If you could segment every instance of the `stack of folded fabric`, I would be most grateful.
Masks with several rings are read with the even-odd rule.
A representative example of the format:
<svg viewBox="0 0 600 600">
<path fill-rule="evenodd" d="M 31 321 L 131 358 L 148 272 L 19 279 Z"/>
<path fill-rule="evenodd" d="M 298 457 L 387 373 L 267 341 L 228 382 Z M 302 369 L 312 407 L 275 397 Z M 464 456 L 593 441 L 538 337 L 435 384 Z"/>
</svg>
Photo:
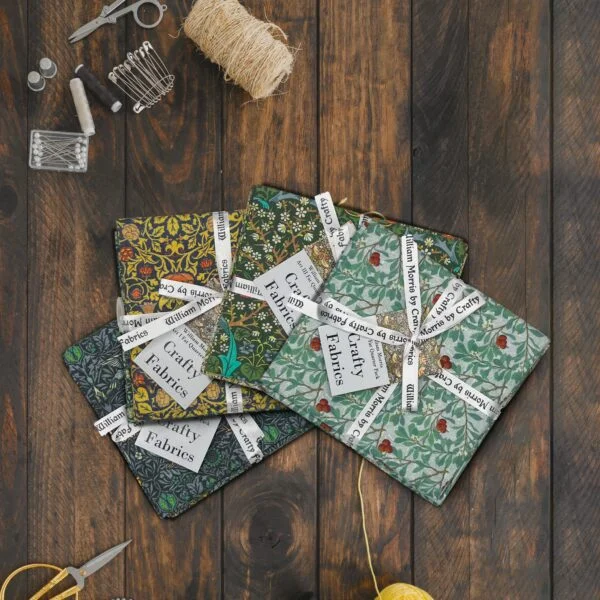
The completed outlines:
<svg viewBox="0 0 600 600">
<path fill-rule="evenodd" d="M 111 436 L 158 514 L 173 518 L 316 424 L 435 505 L 442 503 L 497 418 L 549 346 L 546 336 L 458 278 L 466 262 L 467 244 L 457 237 L 363 214 L 335 205 L 327 193 L 311 198 L 264 186 L 255 186 L 244 211 L 120 219 L 115 226 L 115 240 L 120 293 L 116 320 L 64 351 L 64 362 L 95 412 L 98 434 Z"/>
</svg>

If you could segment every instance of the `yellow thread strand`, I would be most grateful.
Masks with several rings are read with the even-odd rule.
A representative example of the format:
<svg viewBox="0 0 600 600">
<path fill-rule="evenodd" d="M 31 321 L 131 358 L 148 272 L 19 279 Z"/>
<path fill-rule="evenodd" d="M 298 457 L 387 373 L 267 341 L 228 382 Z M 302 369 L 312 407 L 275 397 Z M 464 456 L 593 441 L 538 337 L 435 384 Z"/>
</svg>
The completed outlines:
<svg viewBox="0 0 600 600">
<path fill-rule="evenodd" d="M 381 596 L 376 577 L 373 566 L 366 524 L 364 501 L 361 486 L 362 476 L 365 459 L 362 457 L 358 477 L 358 492 L 360 501 L 362 522 L 362 526 L 366 549 L 369 567 L 373 580 L 375 589 L 377 594 L 377 598 L 381 599 Z"/>
<path fill-rule="evenodd" d="M 409 584 L 401 583 L 391 584 L 380 592 L 373 566 L 369 540 L 366 525 L 366 519 L 364 501 L 361 487 L 363 468 L 366 460 L 362 457 L 360 466 L 357 485 L 361 509 L 362 526 L 366 549 L 368 562 L 375 589 L 377 594 L 376 600 L 434 600 L 429 594 L 420 588 Z"/>
</svg>

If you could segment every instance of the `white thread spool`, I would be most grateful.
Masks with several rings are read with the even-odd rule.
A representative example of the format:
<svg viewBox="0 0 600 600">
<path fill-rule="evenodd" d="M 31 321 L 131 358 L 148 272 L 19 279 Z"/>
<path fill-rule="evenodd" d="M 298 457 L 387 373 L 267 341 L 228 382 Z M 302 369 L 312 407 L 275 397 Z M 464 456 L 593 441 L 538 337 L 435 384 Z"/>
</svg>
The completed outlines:
<svg viewBox="0 0 600 600">
<path fill-rule="evenodd" d="M 84 134 L 88 136 L 91 136 L 95 134 L 95 128 L 93 119 L 83 83 L 79 78 L 70 79 L 70 87 L 81 128 Z"/>
<path fill-rule="evenodd" d="M 32 71 L 28 73 L 27 80 L 27 84 L 30 89 L 37 92 L 42 91 L 45 87 L 45 79 L 36 71 Z"/>
</svg>

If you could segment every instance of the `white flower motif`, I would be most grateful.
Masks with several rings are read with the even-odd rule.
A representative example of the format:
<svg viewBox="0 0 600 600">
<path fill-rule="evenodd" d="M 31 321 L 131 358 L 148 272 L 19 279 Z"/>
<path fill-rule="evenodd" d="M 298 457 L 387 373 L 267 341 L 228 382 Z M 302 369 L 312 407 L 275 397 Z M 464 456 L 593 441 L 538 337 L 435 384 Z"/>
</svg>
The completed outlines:
<svg viewBox="0 0 600 600">
<path fill-rule="evenodd" d="M 433 246 L 434 242 L 432 238 L 431 237 L 427 237 L 425 240 L 425 244 L 428 248 L 429 247 Z"/>
</svg>

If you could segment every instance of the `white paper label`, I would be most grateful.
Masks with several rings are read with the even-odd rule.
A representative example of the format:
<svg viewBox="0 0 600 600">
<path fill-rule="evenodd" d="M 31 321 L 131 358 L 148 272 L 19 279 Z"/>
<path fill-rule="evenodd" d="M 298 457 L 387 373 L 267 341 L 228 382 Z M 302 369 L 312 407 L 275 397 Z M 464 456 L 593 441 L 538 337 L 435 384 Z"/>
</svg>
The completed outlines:
<svg viewBox="0 0 600 600">
<path fill-rule="evenodd" d="M 137 434 L 141 429 L 141 427 L 125 420 L 117 429 L 112 432 L 111 439 L 116 443 L 121 443 L 129 439 Z"/>
<path fill-rule="evenodd" d="M 413 237 L 406 235 L 401 238 L 402 263 L 403 271 L 404 292 L 406 303 L 406 311 L 410 332 L 413 334 L 418 333 L 421 325 L 421 321 L 422 307 L 421 302 L 420 279 L 418 249 Z"/>
<path fill-rule="evenodd" d="M 331 394 L 334 396 L 376 387 L 380 387 L 389 383 L 389 376 L 381 344 L 373 340 L 363 337 L 356 333 L 345 332 L 328 325 L 319 327 L 319 335 L 327 372 Z"/>
<path fill-rule="evenodd" d="M 94 422 L 94 426 L 100 435 L 104 436 L 110 433 L 127 420 L 126 411 L 126 406 L 121 406 Z"/>
<path fill-rule="evenodd" d="M 447 370 L 443 370 L 435 374 L 429 375 L 430 380 L 431 379 L 462 400 L 466 402 L 487 416 L 495 419 L 500 416 L 501 410 L 500 406 L 493 400 L 475 389 L 471 386 Z"/>
<path fill-rule="evenodd" d="M 182 282 L 177 282 L 167 279 L 161 279 L 159 287 L 159 294 L 166 297 L 188 301 L 188 302 L 196 300 L 215 297 L 220 298 L 223 294 L 220 292 L 204 286 Z"/>
<path fill-rule="evenodd" d="M 334 237 L 336 232 L 340 229 L 340 225 L 332 198 L 330 192 L 326 192 L 315 196 L 315 201 L 318 212 L 330 246 L 333 254 L 336 259 L 337 247 L 337 241 Z"/>
<path fill-rule="evenodd" d="M 217 266 L 221 287 L 224 291 L 229 288 L 232 258 L 231 237 L 229 223 L 229 216 L 226 211 L 212 212 L 214 242 Z"/>
<path fill-rule="evenodd" d="M 122 333 L 126 333 L 143 326 L 153 321 L 170 313 L 169 312 L 148 313 L 137 315 L 123 315 L 120 319 L 119 328 Z"/>
<path fill-rule="evenodd" d="M 220 419 L 220 417 L 195 420 L 143 425 L 136 441 L 137 446 L 194 472 L 198 472 L 215 435 Z"/>
<path fill-rule="evenodd" d="M 352 448 L 360 441 L 377 417 L 393 393 L 398 384 L 395 383 L 386 385 L 378 389 L 368 401 L 354 421 L 348 428 L 343 436 L 343 441 Z"/>
<path fill-rule="evenodd" d="M 247 459 L 251 463 L 256 463 L 263 459 L 263 454 L 257 443 L 265 436 L 252 417 L 248 414 L 241 414 L 235 416 L 227 414 L 226 419 L 243 451 Z"/>
<path fill-rule="evenodd" d="M 121 297 L 117 297 L 115 307 L 117 324 L 121 333 L 125 332 L 122 326 L 122 318 L 125 314 L 124 303 Z"/>
<path fill-rule="evenodd" d="M 133 361 L 154 381 L 176 401 L 183 409 L 187 409 L 212 380 L 201 371 L 207 351 L 207 345 L 188 327 L 183 325 L 155 339 Z"/>
<path fill-rule="evenodd" d="M 150 323 L 118 337 L 118 341 L 121 343 L 123 350 L 129 350 L 142 344 L 148 342 L 189 321 L 206 312 L 221 303 L 222 299 L 213 296 L 200 299 L 195 302 L 191 302 L 178 309 L 159 318 Z"/>
<path fill-rule="evenodd" d="M 333 256 L 335 261 L 339 260 L 343 252 L 350 242 L 356 230 L 355 226 L 350 221 L 343 226 L 335 231 L 330 241 Z"/>
<path fill-rule="evenodd" d="M 418 408 L 418 393 L 419 379 L 418 375 L 419 355 L 419 349 L 413 344 L 406 344 L 403 351 L 402 390 L 402 409 L 414 413 Z"/>
<path fill-rule="evenodd" d="M 289 307 L 287 303 L 288 298 L 292 293 L 308 299 L 313 298 L 321 288 L 323 281 L 319 273 L 307 254 L 306 250 L 303 249 L 257 278 L 254 283 L 259 286 L 265 299 L 285 332 L 289 334 L 297 321 L 300 315 Z"/>
<path fill-rule="evenodd" d="M 260 288 L 251 281 L 235 276 L 234 275 L 231 285 L 230 291 L 236 294 L 254 299 L 263 301 L 264 299 Z"/>
<path fill-rule="evenodd" d="M 338 303 L 330 299 L 324 300 L 322 304 L 318 304 L 308 299 L 292 293 L 288 298 L 288 306 L 294 310 L 306 315 L 313 319 L 350 333 L 354 332 L 364 337 L 392 345 L 401 346 L 411 339 L 392 329 L 379 326 L 364 318 L 356 316 L 350 311 L 340 311 Z"/>
<path fill-rule="evenodd" d="M 232 384 L 225 382 L 226 404 L 226 412 L 229 414 L 238 414 L 243 412 L 243 401 L 242 390 L 240 386 Z"/>
</svg>

